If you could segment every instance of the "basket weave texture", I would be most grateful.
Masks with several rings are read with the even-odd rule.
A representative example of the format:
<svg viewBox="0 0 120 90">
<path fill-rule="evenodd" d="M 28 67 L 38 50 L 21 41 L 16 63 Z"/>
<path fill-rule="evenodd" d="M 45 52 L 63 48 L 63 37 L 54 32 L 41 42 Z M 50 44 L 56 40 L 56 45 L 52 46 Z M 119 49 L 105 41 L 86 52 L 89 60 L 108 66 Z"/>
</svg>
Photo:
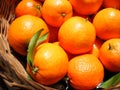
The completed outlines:
<svg viewBox="0 0 120 90">
<path fill-rule="evenodd" d="M 26 71 L 25 70 L 23 66 L 19 61 L 12 53 L 10 49 L 9 43 L 7 41 L 7 31 L 11 22 L 15 19 L 14 11 L 16 6 L 19 1 L 20 0 L 0 0 L 0 81 L 1 79 L 0 87 L 4 85 L 3 84 L 1 81 L 3 81 L 6 86 L 3 88 L 6 90 L 8 90 L 4 88 L 7 86 L 7 87 L 11 87 L 12 90 L 19 90 L 17 89 L 22 90 L 55 90 L 54 88 L 46 87 L 48 86 L 41 85 L 31 80 L 28 80 Z M 0 89 L 1 90 L 1 87 Z"/>
</svg>

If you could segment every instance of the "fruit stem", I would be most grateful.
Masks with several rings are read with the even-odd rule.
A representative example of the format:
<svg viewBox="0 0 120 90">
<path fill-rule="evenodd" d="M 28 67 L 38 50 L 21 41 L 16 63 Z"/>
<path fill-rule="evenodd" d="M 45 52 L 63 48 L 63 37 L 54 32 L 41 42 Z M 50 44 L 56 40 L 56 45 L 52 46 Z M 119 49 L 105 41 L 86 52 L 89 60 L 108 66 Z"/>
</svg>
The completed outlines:
<svg viewBox="0 0 120 90">
<path fill-rule="evenodd" d="M 32 67 L 32 73 L 34 74 L 40 69 L 38 67 L 34 67 L 33 69 Z"/>
<path fill-rule="evenodd" d="M 89 19 L 88 17 L 86 18 L 85 19 L 86 22 L 90 20 Z"/>
<path fill-rule="evenodd" d="M 112 47 L 110 43 L 109 44 L 109 48 L 107 49 L 112 50 Z"/>
<path fill-rule="evenodd" d="M 63 12 L 62 14 L 61 12 L 62 17 L 65 17 L 66 15 L 67 14 Z"/>
<path fill-rule="evenodd" d="M 41 8 L 41 6 L 39 5 L 35 5 L 35 6 L 39 11 Z"/>
</svg>

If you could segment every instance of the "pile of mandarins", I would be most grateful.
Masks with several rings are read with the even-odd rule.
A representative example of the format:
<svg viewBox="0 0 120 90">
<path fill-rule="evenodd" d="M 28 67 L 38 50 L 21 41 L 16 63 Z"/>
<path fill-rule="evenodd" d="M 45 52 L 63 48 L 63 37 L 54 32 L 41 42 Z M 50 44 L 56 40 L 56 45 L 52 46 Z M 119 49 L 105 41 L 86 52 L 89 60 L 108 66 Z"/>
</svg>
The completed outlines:
<svg viewBox="0 0 120 90">
<path fill-rule="evenodd" d="M 30 40 L 35 33 L 41 29 L 44 29 L 40 35 L 41 36 L 48 32 L 48 35 L 46 40 L 37 46 L 33 52 L 32 69 L 30 64 L 27 63 L 26 68 L 27 72 L 29 73 L 33 80 L 41 84 L 46 85 L 50 85 L 54 84 L 58 82 L 66 76 L 69 78 L 69 82 L 72 87 L 76 90 L 90 90 L 96 88 L 96 86 L 104 80 L 105 73 L 105 69 L 111 72 L 120 72 L 120 15 L 120 0 L 21 0 L 17 5 L 15 9 L 15 13 L 16 17 L 14 21 L 10 25 L 8 32 L 8 41 L 11 47 L 18 53 L 24 56 L 27 56 L 28 51 L 27 51 Z"/>
</svg>

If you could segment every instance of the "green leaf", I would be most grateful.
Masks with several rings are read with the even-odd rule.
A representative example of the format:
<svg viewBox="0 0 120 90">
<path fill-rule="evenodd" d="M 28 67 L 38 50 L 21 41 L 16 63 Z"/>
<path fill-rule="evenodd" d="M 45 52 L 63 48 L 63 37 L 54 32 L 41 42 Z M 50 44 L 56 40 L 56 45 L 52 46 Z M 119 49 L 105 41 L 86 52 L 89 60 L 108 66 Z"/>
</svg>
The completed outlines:
<svg viewBox="0 0 120 90">
<path fill-rule="evenodd" d="M 48 32 L 46 33 L 40 37 L 39 38 L 37 41 L 36 46 L 37 46 L 41 43 L 46 40 L 48 36 Z"/>
<path fill-rule="evenodd" d="M 27 76 L 29 80 L 33 80 L 29 73 L 27 73 Z"/>
<path fill-rule="evenodd" d="M 27 52 L 28 50 L 27 57 L 27 63 L 31 66 L 29 67 L 33 66 L 33 62 L 34 54 L 34 50 L 38 39 L 40 35 L 43 30 L 44 29 L 40 29 L 39 31 L 34 34 L 30 40 L 28 47 L 28 48 Z"/>
<path fill-rule="evenodd" d="M 109 88 L 119 83 L 120 83 L 120 72 L 118 73 L 117 74 L 113 76 L 109 79 L 101 84 L 100 87 L 101 88 Z"/>
</svg>

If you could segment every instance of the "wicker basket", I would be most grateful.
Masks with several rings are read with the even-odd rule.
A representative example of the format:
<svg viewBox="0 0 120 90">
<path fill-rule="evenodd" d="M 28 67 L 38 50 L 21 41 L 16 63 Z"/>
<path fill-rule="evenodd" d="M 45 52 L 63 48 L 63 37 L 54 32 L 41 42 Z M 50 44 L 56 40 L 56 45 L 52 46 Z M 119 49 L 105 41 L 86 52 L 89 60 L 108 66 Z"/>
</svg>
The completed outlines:
<svg viewBox="0 0 120 90">
<path fill-rule="evenodd" d="M 15 89 L 28 90 L 54 90 L 54 88 L 52 88 L 45 86 L 39 84 L 33 81 L 28 80 L 27 78 L 27 74 L 25 70 L 23 65 L 19 62 L 18 58 L 13 55 L 13 52 L 11 52 L 9 45 L 7 41 L 7 33 L 6 35 L 9 26 L 12 21 L 13 21 L 15 17 L 14 13 L 14 9 L 16 5 L 19 1 L 20 0 L 0 0 L 0 75 L 1 81 L 0 86 L 2 86 L 3 87 L 3 81 L 5 85 L 4 88 L 5 90 L 7 90 L 7 88 L 5 89 L 6 86 L 8 87 L 9 87 L 13 90 L 13 89 L 17 90 Z M 1 87 L 0 89 L 1 90 Z"/>
<path fill-rule="evenodd" d="M 24 57 L 20 58 L 18 57 L 22 57 L 18 55 L 13 52 L 15 51 L 11 52 L 12 51 L 7 41 L 7 31 L 11 22 L 15 19 L 14 10 L 17 4 L 20 0 L 0 0 L 0 90 L 57 90 L 55 89 L 60 90 L 67 90 L 69 89 L 65 89 L 65 87 L 61 84 L 57 84 L 53 86 L 45 86 L 37 83 L 37 82 L 30 80 L 28 80 L 28 77 L 26 72 L 24 68 L 24 63 L 26 62 L 21 63 L 21 61 L 25 61 L 20 59 L 24 59 Z M 113 90 L 118 90 L 120 89 L 119 87 L 120 85 L 118 85 L 116 89 L 115 89 L 115 87 L 114 88 Z M 105 90 L 111 90 L 113 89 L 104 89 Z"/>
</svg>

